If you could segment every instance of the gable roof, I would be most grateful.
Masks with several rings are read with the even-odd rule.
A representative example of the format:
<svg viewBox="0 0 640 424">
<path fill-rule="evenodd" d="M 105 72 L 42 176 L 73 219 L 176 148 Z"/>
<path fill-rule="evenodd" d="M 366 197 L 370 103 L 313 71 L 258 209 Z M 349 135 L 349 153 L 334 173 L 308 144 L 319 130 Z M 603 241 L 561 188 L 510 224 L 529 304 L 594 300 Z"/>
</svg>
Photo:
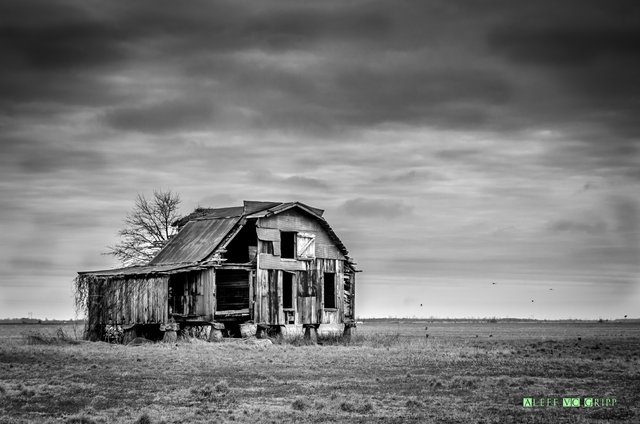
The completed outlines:
<svg viewBox="0 0 640 424">
<path fill-rule="evenodd" d="M 299 202 L 282 202 L 244 201 L 243 206 L 220 208 L 198 208 L 188 215 L 172 224 L 178 227 L 179 231 L 158 253 L 147 265 L 92 272 L 83 272 L 79 274 L 92 274 L 98 276 L 113 276 L 167 273 L 181 269 L 196 267 L 209 260 L 218 249 L 224 247 L 244 225 L 247 219 L 255 219 L 280 213 L 293 208 L 299 208 L 317 220 L 345 257 L 350 261 L 347 249 L 323 217 L 324 210 L 309 206 Z"/>
<path fill-rule="evenodd" d="M 248 214 L 246 218 L 257 218 L 271 215 L 283 212 L 292 208 L 297 207 L 303 210 L 317 218 L 323 219 L 322 217 L 324 210 L 312 207 L 302 203 L 298 202 L 287 202 L 285 203 L 277 203 L 273 204 L 273 206 L 259 210 L 254 213 Z"/>
<path fill-rule="evenodd" d="M 246 216 L 263 210 L 275 207 L 281 204 L 281 202 L 277 202 L 255 201 L 243 201 L 243 212 Z"/>
</svg>

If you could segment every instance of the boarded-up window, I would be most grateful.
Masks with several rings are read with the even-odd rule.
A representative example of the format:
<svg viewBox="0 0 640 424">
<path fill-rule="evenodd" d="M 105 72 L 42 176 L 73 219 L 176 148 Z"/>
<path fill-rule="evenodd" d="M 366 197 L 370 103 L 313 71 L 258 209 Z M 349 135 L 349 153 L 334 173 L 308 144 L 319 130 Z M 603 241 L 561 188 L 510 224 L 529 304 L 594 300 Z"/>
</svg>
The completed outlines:
<svg viewBox="0 0 640 424">
<path fill-rule="evenodd" d="M 336 308 L 336 303 L 335 280 L 335 273 L 324 273 L 324 308 Z"/>
<path fill-rule="evenodd" d="M 249 272 L 241 270 L 216 270 L 217 310 L 221 311 L 236 310 L 244 309 L 249 307 Z"/>
<path fill-rule="evenodd" d="M 296 232 L 286 232 L 282 231 L 281 234 L 281 258 L 295 259 L 296 249 L 295 245 L 296 241 Z"/>
<path fill-rule="evenodd" d="M 297 233 L 297 259 L 315 259 L 315 235 L 310 233 Z"/>
<path fill-rule="evenodd" d="M 274 254 L 274 246 L 272 241 L 261 241 L 261 251 L 260 253 Z"/>
</svg>

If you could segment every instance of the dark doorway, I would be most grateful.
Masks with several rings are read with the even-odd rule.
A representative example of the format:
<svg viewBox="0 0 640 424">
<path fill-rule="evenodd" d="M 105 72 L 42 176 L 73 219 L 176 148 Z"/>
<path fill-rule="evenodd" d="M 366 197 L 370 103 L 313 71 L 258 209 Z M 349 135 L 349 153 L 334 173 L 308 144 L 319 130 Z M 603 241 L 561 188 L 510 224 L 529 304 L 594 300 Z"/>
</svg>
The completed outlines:
<svg viewBox="0 0 640 424">
<path fill-rule="evenodd" d="M 283 272 L 283 309 L 293 309 L 293 275 L 287 272 Z"/>
<path fill-rule="evenodd" d="M 335 279 L 335 273 L 324 273 L 324 308 L 336 308 L 336 302 Z"/>
<path fill-rule="evenodd" d="M 295 255 L 296 247 L 295 245 L 296 241 L 296 232 L 287 232 L 281 231 L 281 258 L 290 259 L 295 259 Z"/>
</svg>

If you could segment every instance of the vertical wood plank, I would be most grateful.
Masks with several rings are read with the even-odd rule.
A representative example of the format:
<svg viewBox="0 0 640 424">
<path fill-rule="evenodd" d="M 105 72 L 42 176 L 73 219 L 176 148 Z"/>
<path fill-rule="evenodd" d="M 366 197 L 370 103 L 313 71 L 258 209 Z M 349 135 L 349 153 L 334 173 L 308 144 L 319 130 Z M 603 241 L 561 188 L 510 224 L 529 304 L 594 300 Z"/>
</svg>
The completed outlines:
<svg viewBox="0 0 640 424">
<path fill-rule="evenodd" d="M 337 301 L 336 305 L 338 309 L 337 320 L 338 323 L 344 323 L 344 284 L 342 268 L 342 261 L 335 259 L 335 267 L 336 271 L 335 278 L 335 282 L 336 286 L 335 291 L 337 299 L 335 300 Z"/>
<path fill-rule="evenodd" d="M 153 322 L 152 321 L 151 315 L 152 311 L 153 295 L 152 285 L 152 281 L 154 280 L 150 280 L 146 282 L 145 283 L 147 295 L 147 303 L 146 316 L 145 323 Z"/>
<path fill-rule="evenodd" d="M 268 324 L 275 324 L 275 320 L 277 319 L 277 300 L 276 296 L 277 284 L 277 270 L 269 270 L 269 285 L 268 289 L 269 305 L 269 317 Z"/>
<path fill-rule="evenodd" d="M 318 323 L 324 323 L 324 277 L 325 261 L 321 259 L 318 260 L 316 275 L 316 287 L 318 295 L 317 296 L 317 303 Z"/>
<path fill-rule="evenodd" d="M 249 318 L 250 320 L 254 320 L 255 313 L 254 308 L 255 310 L 255 304 L 256 304 L 254 295 L 255 277 L 256 279 L 255 273 L 252 269 L 249 273 Z"/>
<path fill-rule="evenodd" d="M 127 290 L 127 285 L 123 285 L 122 288 L 122 300 L 123 304 L 122 319 L 123 324 L 127 324 L 131 322 L 130 315 L 130 309 L 129 298 Z"/>
<path fill-rule="evenodd" d="M 143 323 L 147 323 L 148 319 L 148 305 L 149 301 L 148 297 L 149 297 L 148 285 L 147 280 L 143 279 L 141 279 L 139 284 L 140 284 L 143 296 L 142 309 L 143 312 L 142 317 L 142 321 Z"/>
<path fill-rule="evenodd" d="M 155 320 L 156 315 L 155 310 L 157 303 L 157 290 L 155 290 L 157 278 L 152 278 L 147 283 L 148 287 L 149 299 L 148 303 L 149 307 L 147 319 L 149 323 L 157 322 Z"/>
<path fill-rule="evenodd" d="M 205 308 L 204 285 L 203 278 L 205 277 L 204 274 L 207 270 L 202 270 L 195 273 L 196 287 L 197 293 L 196 300 L 196 313 L 199 315 L 206 316 L 207 314 Z"/>
<path fill-rule="evenodd" d="M 276 320 L 275 324 L 281 325 L 284 324 L 283 298 L 283 271 L 278 271 L 277 274 L 276 298 L 277 306 L 277 311 Z"/>
<path fill-rule="evenodd" d="M 211 312 L 210 299 L 210 286 L 209 275 L 210 269 L 199 271 L 198 275 L 199 283 L 201 291 L 201 305 L 200 307 L 202 316 L 205 316 L 205 319 L 209 319 L 209 316 Z"/>
<path fill-rule="evenodd" d="M 294 324 L 298 324 L 299 323 L 298 314 L 298 305 L 297 301 L 298 297 L 298 277 L 299 273 L 294 273 L 292 276 L 292 283 L 291 281 L 292 287 L 291 289 L 292 293 L 292 305 L 294 309 Z"/>
<path fill-rule="evenodd" d="M 151 304 L 150 319 L 151 322 L 156 323 L 158 322 L 159 312 L 158 308 L 159 304 L 158 298 L 159 294 L 159 277 L 153 278 L 153 283 L 151 287 L 152 300 Z"/>
<path fill-rule="evenodd" d="M 270 322 L 269 291 L 269 283 L 271 271 L 265 270 L 263 276 L 264 274 L 263 283 L 262 290 L 263 290 L 262 294 L 263 322 L 268 323 Z"/>
<path fill-rule="evenodd" d="M 160 277 L 157 279 L 155 292 L 156 294 L 156 318 L 155 322 L 159 323 L 164 322 L 163 317 L 163 307 L 164 289 L 163 282 L 165 277 Z"/>
<path fill-rule="evenodd" d="M 136 293 L 132 284 L 132 281 L 128 281 L 127 286 L 127 297 L 129 306 L 130 323 L 135 323 L 137 320 L 137 310 L 135 309 Z"/>
<path fill-rule="evenodd" d="M 211 318 L 213 321 L 217 308 L 217 276 L 216 271 L 213 267 L 211 270 L 210 276 L 211 282 L 210 280 L 211 286 L 211 294 L 212 298 L 211 302 L 212 308 L 211 314 Z"/>
<path fill-rule="evenodd" d="M 268 305 L 269 297 L 268 298 L 269 273 L 267 270 L 257 269 L 256 271 L 257 275 L 256 280 L 256 291 L 255 295 L 256 299 L 256 315 L 255 320 L 259 323 L 269 323 L 269 309 Z"/>
<path fill-rule="evenodd" d="M 357 319 L 356 312 L 356 277 L 355 273 L 352 273 L 350 277 L 351 283 L 351 313 L 355 321 Z"/>
<path fill-rule="evenodd" d="M 256 269 L 256 285 L 254 293 L 256 303 L 254 305 L 254 314 L 253 318 L 255 322 L 261 322 L 262 316 L 262 312 L 260 301 L 260 295 L 262 292 L 260 289 L 260 279 L 262 274 L 259 269 Z"/>
</svg>

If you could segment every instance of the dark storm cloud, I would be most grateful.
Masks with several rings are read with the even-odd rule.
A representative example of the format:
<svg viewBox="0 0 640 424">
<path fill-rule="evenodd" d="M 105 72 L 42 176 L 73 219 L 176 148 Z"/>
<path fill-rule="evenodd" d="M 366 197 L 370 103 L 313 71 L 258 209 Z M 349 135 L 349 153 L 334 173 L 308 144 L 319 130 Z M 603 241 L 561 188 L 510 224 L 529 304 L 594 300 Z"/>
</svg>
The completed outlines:
<svg viewBox="0 0 640 424">
<path fill-rule="evenodd" d="M 0 48 L 3 64 L 0 68 L 0 110 L 20 109 L 19 103 L 42 102 L 87 105 L 103 104 L 114 99 L 109 86 L 101 79 L 128 55 L 121 43 L 125 38 L 119 31 L 115 22 L 80 3 L 35 1 L 8 1 L 0 5 Z"/>
<path fill-rule="evenodd" d="M 103 122 L 117 129 L 159 133 L 176 131 L 192 126 L 275 128 L 320 133 L 391 123 L 462 129 L 505 130 L 559 124 L 559 114 L 566 121 L 582 123 L 593 113 L 621 133 L 636 134 L 635 104 L 624 97 L 637 86 L 638 31 L 632 3 L 615 6 L 596 1 L 579 3 L 581 14 L 589 17 L 582 25 L 570 12 L 576 8 L 548 3 L 509 8 L 510 3 L 453 5 L 440 1 L 414 5 L 371 1 L 316 3 L 281 1 L 264 4 L 247 2 L 203 1 L 179 8 L 172 2 L 121 2 L 103 3 L 64 2 L 54 6 L 46 2 L 8 2 L 1 7 L 6 18 L 0 26 L 0 44 L 5 62 L 0 74 L 0 90 L 8 103 L 3 108 L 17 108 L 15 102 L 47 102 L 86 105 L 112 105 Z M 526 103 L 521 90 L 530 82 L 517 78 L 517 69 L 488 64 L 493 54 L 504 55 L 515 67 L 546 66 L 550 73 L 535 78 L 558 78 L 577 88 L 571 92 L 537 92 L 552 101 Z M 571 98 L 592 100 L 589 107 L 566 108 Z M 570 72 L 548 65 L 575 63 Z M 134 86 L 124 83 L 134 72 L 138 81 Z M 175 83 L 182 74 L 190 84 Z"/>
<path fill-rule="evenodd" d="M 31 3 L 31 8 L 51 14 L 46 18 L 24 19 L 28 7 L 21 5 L 3 7 L 9 19 L 0 29 L 5 62 L 2 91 L 17 100 L 82 103 L 85 93 L 76 93 L 73 82 L 81 81 L 80 87 L 88 87 L 94 81 L 93 103 L 100 103 L 100 99 L 115 101 L 116 85 L 108 85 L 101 77 L 120 74 L 137 66 L 148 67 L 151 76 L 169 66 L 177 73 L 199 68 L 199 78 L 225 82 L 240 107 L 259 111 L 256 125 L 329 128 L 335 126 L 372 124 L 383 122 L 423 122 L 428 115 L 433 122 L 438 109 L 445 125 L 481 124 L 488 119 L 473 103 L 504 102 L 509 90 L 500 78 L 477 69 L 428 69 L 425 59 L 410 53 L 404 58 L 380 61 L 377 53 L 385 55 L 385 48 L 401 45 L 408 37 L 398 25 L 405 11 L 392 18 L 383 4 L 302 4 L 294 2 L 278 2 L 263 8 L 232 2 L 202 2 L 187 8 L 177 8 L 169 3 L 117 3 L 90 8 L 80 3 L 68 2 L 55 9 L 45 3 Z M 128 112 L 141 118 L 141 130 L 159 121 L 166 131 L 174 126 L 178 129 L 199 119 L 208 120 L 208 114 L 198 114 L 187 123 L 180 119 L 165 119 L 172 111 L 171 99 L 145 99 L 150 93 L 142 90 L 137 97 L 146 104 L 124 106 L 106 121 L 121 129 L 131 128 L 136 119 L 126 119 Z M 233 53 L 259 50 L 268 54 L 297 51 L 320 57 L 325 64 L 316 73 L 302 79 L 298 72 L 238 62 Z M 188 98 L 202 88 L 196 84 L 182 93 Z M 356 52 L 368 54 L 355 61 L 353 56 Z M 180 116 L 181 106 L 176 104 L 175 113 Z M 278 93 L 277 103 L 272 101 L 274 91 Z M 209 92 L 215 100 L 216 92 Z"/>
<path fill-rule="evenodd" d="M 556 2 L 539 7 L 528 5 L 520 12 L 514 11 L 511 17 L 515 18 L 498 25 L 490 31 L 487 38 L 490 49 L 508 59 L 517 71 L 529 71 L 556 84 L 560 91 L 555 94 L 561 101 L 555 105 L 552 98 L 539 104 L 547 107 L 546 111 L 523 105 L 523 109 L 529 108 L 533 118 L 544 119 L 550 124 L 562 124 L 581 127 L 597 122 L 610 133 L 621 139 L 636 139 L 640 134 L 640 127 L 636 118 L 640 112 L 640 107 L 636 99 L 640 92 L 640 4 L 632 1 L 608 2 L 598 0 L 582 2 Z"/>
<path fill-rule="evenodd" d="M 109 64 L 124 58 L 123 50 L 119 48 L 119 36 L 114 25 L 106 25 L 102 22 L 96 21 L 91 22 L 89 16 L 84 16 L 80 22 L 69 20 L 63 24 L 41 27 L 22 27 L 17 23 L 12 26 L 5 25 L 0 28 L 1 47 L 6 58 L 12 59 L 9 63 L 17 64 L 21 63 L 26 67 L 40 70 L 46 72 L 58 70 L 73 71 Z"/>
<path fill-rule="evenodd" d="M 592 65 L 601 60 L 613 60 L 621 62 L 635 62 L 640 50 L 640 30 L 636 28 L 619 28 L 620 22 L 612 22 L 609 28 L 580 27 L 580 23 L 573 23 L 573 27 L 562 26 L 558 23 L 542 25 L 534 28 L 521 25 L 502 28 L 489 35 L 490 45 L 498 51 L 502 52 L 513 61 L 529 64 L 537 64 L 547 66 L 573 66 L 580 67 L 588 65 Z"/>
<path fill-rule="evenodd" d="M 335 90 L 335 98 L 342 99 L 342 107 L 336 110 L 335 119 L 364 125 L 388 122 L 399 122 L 459 128 L 471 126 L 481 126 L 492 117 L 487 106 L 505 104 L 510 96 L 509 85 L 500 77 L 478 69 L 434 70 L 422 69 L 423 64 L 395 63 L 381 69 L 371 63 L 369 67 L 361 66 L 338 75 Z"/>
<path fill-rule="evenodd" d="M 194 1 L 187 7 L 177 7 L 171 1 L 146 1 L 137 3 L 120 2 L 109 12 L 121 19 L 130 32 L 145 38 L 162 37 L 175 52 L 196 52 L 235 51 L 250 47 L 266 50 L 279 50 L 306 47 L 320 40 L 361 40 L 368 43 L 374 43 L 387 32 L 391 24 L 383 10 L 375 11 L 341 2 L 303 3 L 292 1 L 275 1 L 264 4 L 257 2 L 215 1 Z"/>
</svg>

